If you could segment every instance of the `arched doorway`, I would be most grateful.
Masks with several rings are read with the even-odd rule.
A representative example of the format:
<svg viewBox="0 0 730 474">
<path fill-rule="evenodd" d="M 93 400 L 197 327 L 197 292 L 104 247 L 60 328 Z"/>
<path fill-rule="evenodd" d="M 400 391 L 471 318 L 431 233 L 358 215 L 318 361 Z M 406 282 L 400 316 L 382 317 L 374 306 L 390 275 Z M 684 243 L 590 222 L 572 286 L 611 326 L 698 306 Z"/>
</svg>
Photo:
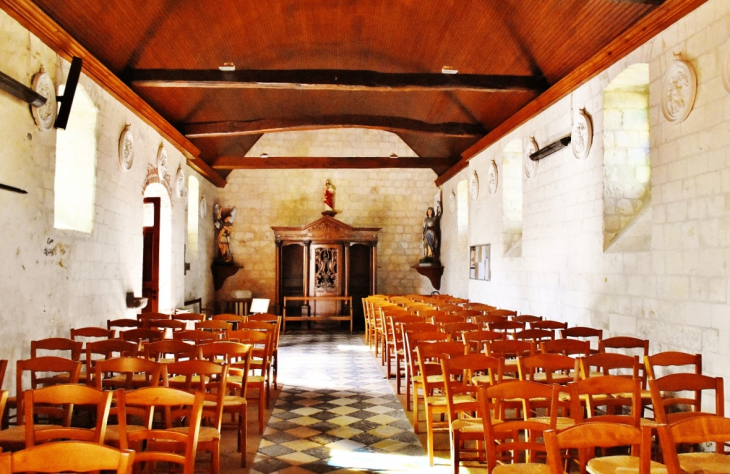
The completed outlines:
<svg viewBox="0 0 730 474">
<path fill-rule="evenodd" d="M 171 264 L 172 260 L 171 219 L 171 203 L 169 191 L 164 185 L 158 182 L 150 182 L 144 190 L 143 245 L 142 286 L 142 296 L 148 297 L 148 303 L 142 312 L 168 312 L 172 310 L 172 300 L 171 289 L 172 285 Z"/>
</svg>

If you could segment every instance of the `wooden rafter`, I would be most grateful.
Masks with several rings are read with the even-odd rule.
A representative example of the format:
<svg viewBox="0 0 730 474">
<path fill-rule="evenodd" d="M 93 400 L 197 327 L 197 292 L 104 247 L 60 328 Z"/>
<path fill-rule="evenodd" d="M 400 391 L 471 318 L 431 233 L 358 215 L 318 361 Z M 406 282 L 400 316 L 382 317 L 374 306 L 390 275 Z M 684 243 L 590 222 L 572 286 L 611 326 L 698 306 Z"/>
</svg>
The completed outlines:
<svg viewBox="0 0 730 474">
<path fill-rule="evenodd" d="M 439 187 L 469 165 L 468 161 L 476 155 L 498 141 L 521 125 L 545 110 L 613 64 L 627 55 L 662 31 L 706 2 L 708 0 L 666 0 L 663 4 L 641 19 L 579 67 L 575 69 L 523 108 L 462 153 L 462 159 L 445 173 L 437 178 L 436 183 Z"/>
<path fill-rule="evenodd" d="M 250 70 L 230 71 L 210 70 L 136 69 L 128 72 L 124 78 L 126 82 L 135 87 L 227 88 L 321 90 L 430 91 L 445 91 L 460 90 L 490 92 L 502 92 L 517 91 L 542 92 L 549 86 L 544 78 L 531 76 L 424 73 L 387 73 L 357 70 Z"/>
<path fill-rule="evenodd" d="M 1 8 L 63 58 L 69 61 L 75 56 L 83 59 L 83 73 L 118 100 L 159 133 L 186 157 L 188 165 L 200 173 L 213 184 L 219 187 L 225 186 L 226 182 L 222 177 L 199 158 L 200 150 L 196 147 L 146 102 L 143 100 L 67 32 L 30 0 L 0 0 Z"/>
<path fill-rule="evenodd" d="M 455 162 L 455 158 L 400 157 L 396 158 L 384 157 L 280 157 L 258 158 L 225 156 L 217 158 L 213 165 L 214 169 L 228 170 L 239 169 L 369 169 L 392 168 L 429 168 L 434 170 L 437 175 L 449 169 Z"/>
<path fill-rule="evenodd" d="M 480 137 L 486 135 L 487 131 L 481 124 L 461 123 L 450 122 L 434 124 L 408 118 L 398 117 L 355 115 L 335 115 L 318 117 L 298 117 L 256 120 L 248 121 L 234 121 L 182 124 L 180 128 L 184 135 L 189 138 L 253 135 L 276 132 L 314 130 L 328 128 L 349 128 L 353 127 L 383 130 L 399 133 L 422 133 L 436 136 L 459 137 Z"/>
<path fill-rule="evenodd" d="M 661 5 L 663 4 L 665 0 L 608 0 L 610 1 L 628 3 L 638 4 L 649 5 Z"/>
</svg>

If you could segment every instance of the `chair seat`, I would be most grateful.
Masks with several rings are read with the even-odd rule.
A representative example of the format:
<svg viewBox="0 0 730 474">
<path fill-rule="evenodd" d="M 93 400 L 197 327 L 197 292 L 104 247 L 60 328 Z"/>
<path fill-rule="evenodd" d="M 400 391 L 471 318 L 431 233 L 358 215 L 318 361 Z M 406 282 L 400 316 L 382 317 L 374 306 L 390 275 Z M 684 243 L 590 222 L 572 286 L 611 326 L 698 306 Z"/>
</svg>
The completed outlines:
<svg viewBox="0 0 730 474">
<path fill-rule="evenodd" d="M 5 430 L 0 431 L 0 444 L 5 443 L 19 443 L 25 446 L 25 425 L 19 425 L 17 426 L 13 426 Z M 59 425 L 40 425 L 36 424 L 33 428 L 37 431 L 60 428 L 63 426 Z"/>
<path fill-rule="evenodd" d="M 209 442 L 221 439 L 221 435 L 217 428 L 205 426 L 201 426 L 199 430 L 199 435 L 198 442 Z M 174 427 L 169 430 L 183 433 L 188 433 L 190 427 Z"/>
<path fill-rule="evenodd" d="M 648 426 L 652 428 L 652 429 L 656 428 L 659 424 L 657 421 L 649 419 L 644 418 L 640 418 L 640 426 Z"/>
<path fill-rule="evenodd" d="M 730 456 L 716 453 L 711 453 L 698 452 L 694 453 L 686 453 L 678 454 L 680 468 L 686 472 L 693 473 L 701 470 L 713 473 L 730 473 Z"/>
<path fill-rule="evenodd" d="M 554 373 L 552 376 L 552 383 L 556 383 L 561 384 L 573 381 L 573 376 L 568 374 L 561 374 Z M 538 372 L 533 374 L 532 380 L 535 382 L 543 383 L 547 381 L 547 373 L 543 372 Z"/>
<path fill-rule="evenodd" d="M 587 472 L 591 474 L 629 474 L 638 473 L 639 469 L 640 457 L 623 455 L 621 456 L 606 456 L 589 460 L 587 464 Z M 651 460 L 650 466 L 651 474 L 666 474 L 667 471 L 664 465 Z"/>
<path fill-rule="evenodd" d="M 104 439 L 105 443 L 118 443 L 120 439 L 119 425 L 107 425 Z M 144 431 L 145 427 L 137 425 L 127 425 L 127 432 L 133 432 Z"/>
<path fill-rule="evenodd" d="M 648 390 L 641 390 L 641 398 L 651 400 L 651 392 Z M 623 393 L 615 394 L 616 398 L 632 398 L 633 394 L 629 392 L 625 393 Z"/>
<path fill-rule="evenodd" d="M 238 396 L 232 395 L 228 395 L 230 396 L 224 396 L 224 402 L 223 402 L 225 407 L 230 407 L 247 405 L 246 399 L 243 398 Z"/>
<path fill-rule="evenodd" d="M 447 406 L 447 401 L 445 396 L 430 396 L 426 398 L 426 404 L 433 406 Z M 477 400 L 468 395 L 455 395 L 454 398 L 454 404 L 467 403 L 473 403 Z"/>
<path fill-rule="evenodd" d="M 548 465 L 539 463 L 517 463 L 513 464 L 496 465 L 491 474 L 549 474 L 550 472 Z"/>
<path fill-rule="evenodd" d="M 555 429 L 559 431 L 572 426 L 575 425 L 575 421 L 573 418 L 565 417 L 556 417 L 556 425 Z M 540 416 L 538 417 L 531 417 L 527 420 L 546 424 L 550 424 L 551 420 L 550 416 Z"/>
<path fill-rule="evenodd" d="M 484 433 L 483 424 L 481 418 L 473 418 L 471 419 L 458 419 L 452 422 L 451 426 L 452 430 L 456 431 L 460 431 L 462 433 Z"/>
</svg>

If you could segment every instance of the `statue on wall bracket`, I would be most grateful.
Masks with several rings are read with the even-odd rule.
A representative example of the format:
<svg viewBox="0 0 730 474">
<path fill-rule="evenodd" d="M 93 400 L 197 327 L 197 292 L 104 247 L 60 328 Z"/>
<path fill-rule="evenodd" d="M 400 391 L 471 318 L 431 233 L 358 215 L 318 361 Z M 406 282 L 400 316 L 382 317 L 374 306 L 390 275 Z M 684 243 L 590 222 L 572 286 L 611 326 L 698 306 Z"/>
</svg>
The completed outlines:
<svg viewBox="0 0 730 474">
<path fill-rule="evenodd" d="M 334 207 L 335 189 L 328 178 L 323 189 L 323 196 L 322 201 L 324 204 L 325 209 L 322 213 L 322 215 L 333 217 L 337 214 L 337 212 Z"/>
<path fill-rule="evenodd" d="M 440 265 L 439 255 L 440 247 L 440 227 L 441 207 L 437 206 L 435 211 L 433 207 L 429 207 L 426 212 L 426 216 L 423 223 L 422 233 L 423 249 L 423 258 L 419 261 L 419 265 Z"/>
<path fill-rule="evenodd" d="M 214 211 L 216 234 L 216 240 L 217 248 L 215 261 L 221 263 L 233 263 L 233 259 L 230 247 L 230 236 L 231 238 L 233 224 L 235 219 L 237 210 L 235 207 L 224 217 L 222 208 L 219 204 L 215 204 Z"/>
</svg>

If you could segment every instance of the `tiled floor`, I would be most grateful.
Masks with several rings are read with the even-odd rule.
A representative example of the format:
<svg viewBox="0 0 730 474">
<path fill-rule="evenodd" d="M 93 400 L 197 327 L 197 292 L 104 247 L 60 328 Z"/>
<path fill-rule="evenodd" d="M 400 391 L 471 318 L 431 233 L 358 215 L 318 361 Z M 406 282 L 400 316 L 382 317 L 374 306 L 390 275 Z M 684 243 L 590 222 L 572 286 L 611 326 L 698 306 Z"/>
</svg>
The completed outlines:
<svg viewBox="0 0 730 474">
<path fill-rule="evenodd" d="M 279 381 L 283 386 L 275 405 L 250 472 L 254 474 L 287 473 L 326 473 L 419 471 L 427 468 L 428 464 L 423 449 L 389 383 L 384 379 L 377 361 L 359 337 L 345 333 L 323 332 L 304 332 L 282 335 L 279 348 L 280 366 Z"/>
</svg>

